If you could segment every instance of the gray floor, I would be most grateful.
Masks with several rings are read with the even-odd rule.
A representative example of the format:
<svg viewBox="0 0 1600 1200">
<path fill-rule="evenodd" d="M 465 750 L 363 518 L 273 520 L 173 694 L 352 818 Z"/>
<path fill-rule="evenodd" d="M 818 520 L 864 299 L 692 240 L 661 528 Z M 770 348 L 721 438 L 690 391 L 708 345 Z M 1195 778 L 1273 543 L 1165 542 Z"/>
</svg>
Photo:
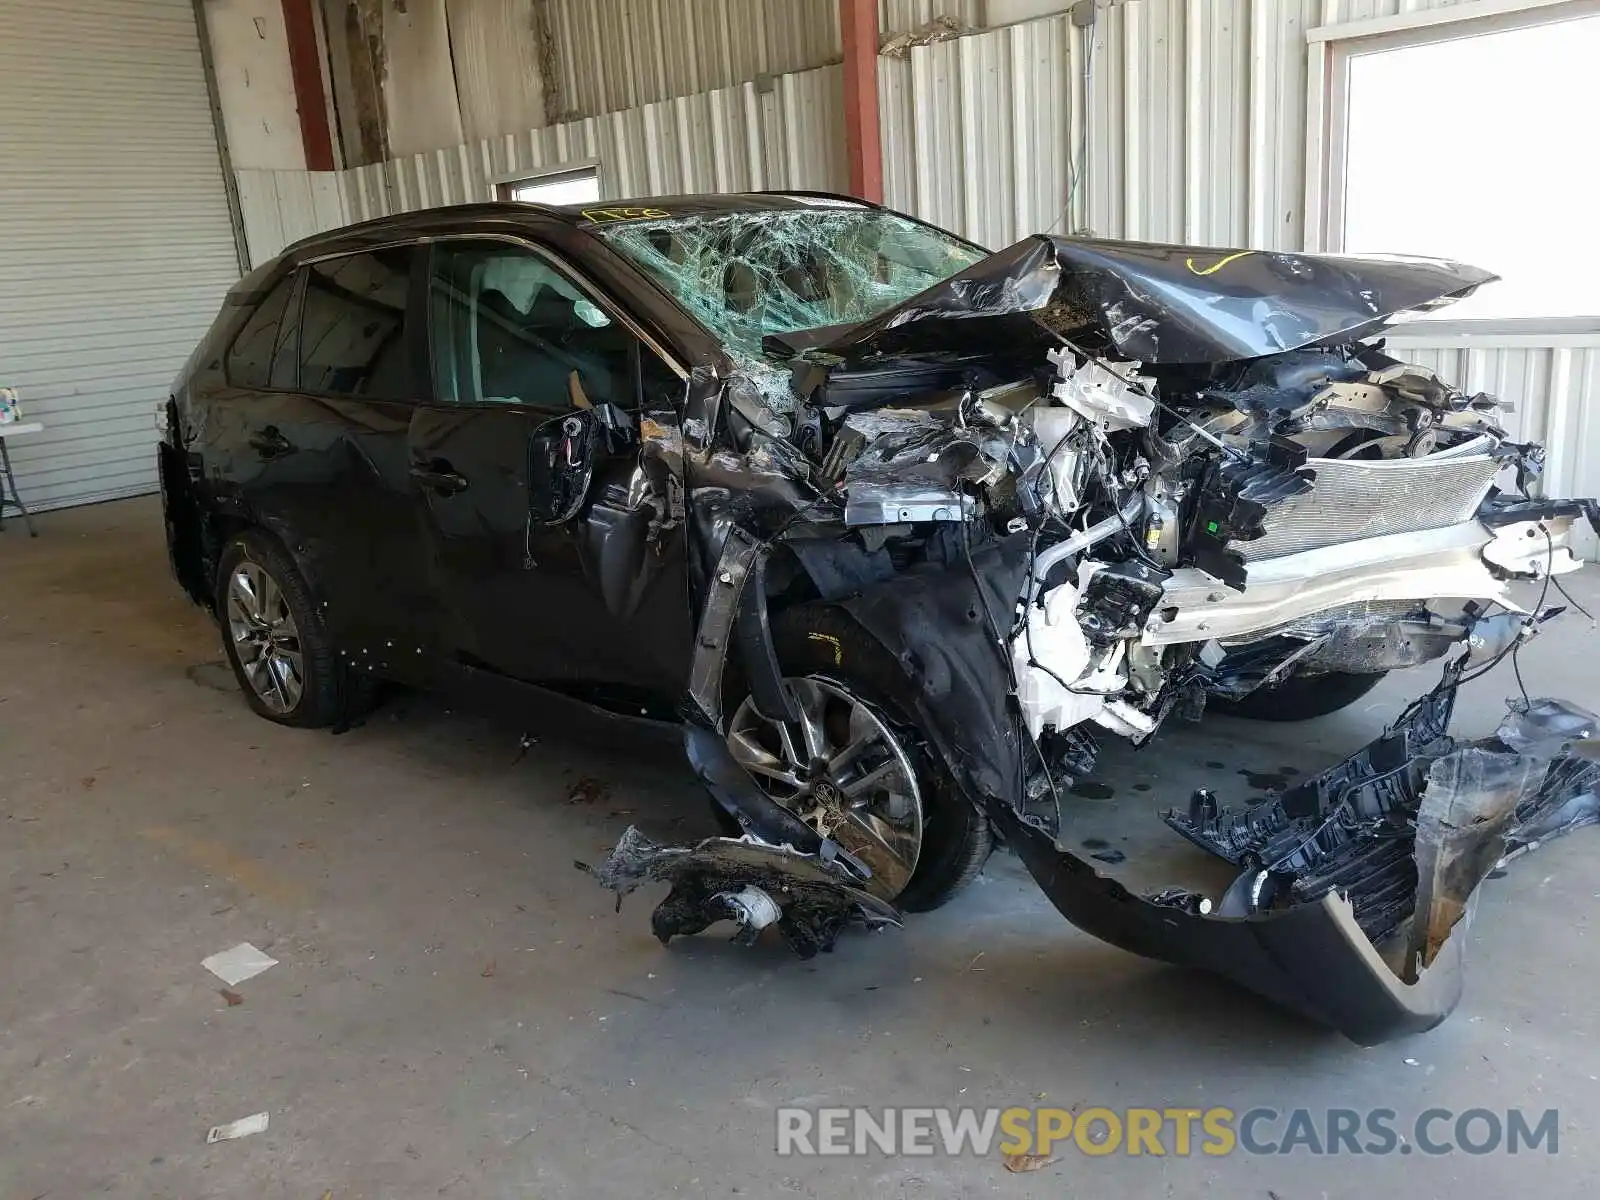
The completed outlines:
<svg viewBox="0 0 1600 1200">
<path fill-rule="evenodd" d="M 880 936 L 848 936 L 833 955 L 802 964 L 776 945 L 742 950 L 705 936 L 662 948 L 647 933 L 653 894 L 633 897 L 620 914 L 571 864 L 601 853 L 631 819 L 670 836 L 706 831 L 705 805 L 670 754 L 575 745 L 554 729 L 517 762 L 517 731 L 405 696 L 344 737 L 279 729 L 252 716 L 217 668 L 216 634 L 167 579 L 156 504 L 144 500 L 43 516 L 37 542 L 12 525 L 0 539 L 0 845 L 7 909 L 0 927 L 0 1196 L 373 1197 L 469 1196 L 1224 1195 L 1231 1197 L 1592 1195 L 1596 1187 L 1600 946 L 1587 936 L 1600 909 L 1599 832 L 1583 831 L 1528 858 L 1487 890 L 1473 927 L 1468 998 L 1446 1026 L 1405 1042 L 1363 1051 L 1218 983 L 1142 962 L 1077 933 L 1052 912 L 1013 859 L 998 857 L 961 901 Z M 991 1159 L 780 1159 L 771 1152 L 778 1104 L 997 1105 L 1040 1103 L 1229 1107 L 1560 1108 L 1558 1156 L 1085 1158 L 1072 1150 L 1037 1174 L 1012 1175 Z M 1183 854 L 1147 815 L 1204 781 L 1237 800 L 1251 791 L 1238 769 L 1317 768 L 1367 739 L 1425 679 L 1393 679 L 1356 709 L 1310 726 L 1264 727 L 1218 719 L 1168 735 L 1149 752 L 1107 755 L 1108 800 L 1085 800 L 1076 832 Z M 1600 707 L 1594 633 L 1575 615 L 1522 656 L 1530 687 Z M 199 960 L 245 939 L 281 960 L 227 1003 Z M 1466 696 L 1460 727 L 1486 732 L 1514 681 L 1501 671 Z M 209 1125 L 267 1110 L 267 1133 L 203 1146 Z M 1582 578 L 1579 599 L 1600 599 L 1595 578 Z"/>
</svg>

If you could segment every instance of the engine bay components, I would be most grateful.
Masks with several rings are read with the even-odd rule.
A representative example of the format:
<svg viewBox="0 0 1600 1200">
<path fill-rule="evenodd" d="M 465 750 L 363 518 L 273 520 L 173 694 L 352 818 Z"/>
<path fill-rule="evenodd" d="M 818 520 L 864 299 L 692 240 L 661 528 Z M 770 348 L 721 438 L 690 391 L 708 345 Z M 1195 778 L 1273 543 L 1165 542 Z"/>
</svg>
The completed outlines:
<svg viewBox="0 0 1600 1200">
<path fill-rule="evenodd" d="M 740 497 L 723 472 L 698 502 L 777 565 L 754 608 L 821 606 L 855 622 L 917 693 L 908 715 L 923 753 L 961 790 L 1071 922 L 1132 952 L 1218 973 L 1366 1043 L 1436 1025 L 1459 998 L 1460 924 L 1470 892 L 1500 857 L 1600 815 L 1592 731 L 1555 745 L 1548 731 L 1587 728 L 1588 714 L 1555 700 L 1529 705 L 1488 741 L 1457 741 L 1448 728 L 1457 689 L 1503 659 L 1552 614 L 1543 600 L 1529 613 L 1517 583 L 1552 580 L 1581 566 L 1570 544 L 1580 522 L 1600 530 L 1595 503 L 1536 498 L 1543 449 L 1511 439 L 1494 398 L 1459 391 L 1427 368 L 1391 358 L 1376 337 L 1396 316 L 1463 296 L 1494 276 L 1463 265 L 1031 237 L 865 318 L 766 333 L 762 351 L 788 368 L 789 390 L 721 461 L 783 465 L 784 499 Z M 1170 885 L 1139 896 L 1058 844 L 1058 814 L 1107 733 L 1144 745 L 1172 718 L 1198 719 L 1209 698 L 1234 703 L 1438 660 L 1444 677 L 1380 737 L 1341 763 L 1246 811 L 1227 810 L 1204 788 L 1164 819 L 1176 833 L 1239 870 L 1221 895 Z M 662 939 L 731 918 L 742 936 L 772 923 L 803 952 L 825 944 L 846 920 L 886 921 L 893 910 L 861 902 L 863 880 L 809 852 L 755 840 L 680 851 L 622 843 L 601 876 L 621 891 L 648 877 L 675 883 L 654 921 Z M 700 624 L 700 679 L 720 678 L 736 599 L 713 594 Z M 838 902 L 794 904 L 756 853 L 815 865 L 807 896 L 833 889 Z M 698 718 L 714 729 L 721 709 L 703 702 Z M 744 670 L 778 676 L 758 655 Z M 851 298 L 866 285 L 847 272 Z"/>
</svg>

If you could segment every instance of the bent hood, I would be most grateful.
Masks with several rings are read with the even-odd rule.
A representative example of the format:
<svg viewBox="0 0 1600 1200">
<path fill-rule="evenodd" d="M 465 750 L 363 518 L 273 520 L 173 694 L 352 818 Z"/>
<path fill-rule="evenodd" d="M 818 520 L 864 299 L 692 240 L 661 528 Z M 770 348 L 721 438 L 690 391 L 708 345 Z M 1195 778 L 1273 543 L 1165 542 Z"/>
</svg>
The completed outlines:
<svg viewBox="0 0 1600 1200">
<path fill-rule="evenodd" d="M 1208 363 L 1254 358 L 1373 333 L 1400 312 L 1434 307 L 1463 297 L 1499 276 L 1465 264 L 1425 258 L 1334 256 L 1033 235 L 999 252 L 818 346 L 817 350 L 849 359 L 868 353 L 985 348 L 997 334 L 990 319 L 1025 314 L 1062 336 L 1100 341 L 1127 359 L 1159 364 Z"/>
</svg>

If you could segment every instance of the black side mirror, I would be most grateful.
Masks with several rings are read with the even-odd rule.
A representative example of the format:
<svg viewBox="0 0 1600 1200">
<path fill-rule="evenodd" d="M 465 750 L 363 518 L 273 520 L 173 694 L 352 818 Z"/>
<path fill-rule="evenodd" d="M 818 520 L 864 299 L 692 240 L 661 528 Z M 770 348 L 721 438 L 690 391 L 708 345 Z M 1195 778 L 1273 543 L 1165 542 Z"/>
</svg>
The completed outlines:
<svg viewBox="0 0 1600 1200">
<path fill-rule="evenodd" d="M 539 426 L 531 435 L 529 453 L 529 503 L 533 520 L 549 525 L 564 523 L 578 514 L 587 499 L 597 463 L 607 454 L 616 452 L 627 440 L 632 425 L 627 415 L 608 403 L 591 408 L 579 409 Z"/>
</svg>

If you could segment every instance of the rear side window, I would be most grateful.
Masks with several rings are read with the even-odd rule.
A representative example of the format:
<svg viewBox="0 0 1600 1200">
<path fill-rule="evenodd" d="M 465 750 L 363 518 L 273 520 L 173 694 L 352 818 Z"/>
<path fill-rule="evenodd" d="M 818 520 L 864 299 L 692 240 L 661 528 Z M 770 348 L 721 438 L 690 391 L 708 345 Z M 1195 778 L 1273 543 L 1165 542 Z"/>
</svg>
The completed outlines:
<svg viewBox="0 0 1600 1200">
<path fill-rule="evenodd" d="M 304 268 L 305 286 L 299 330 L 300 389 L 308 392 L 385 399 L 415 398 L 405 332 L 412 249 L 404 247 L 327 259 Z"/>
<path fill-rule="evenodd" d="M 291 272 L 272 289 L 256 308 L 235 338 L 226 360 L 226 375 L 231 385 L 256 389 L 293 387 L 295 366 L 293 337 L 294 321 L 286 318 L 295 284 L 295 275 Z"/>
</svg>

